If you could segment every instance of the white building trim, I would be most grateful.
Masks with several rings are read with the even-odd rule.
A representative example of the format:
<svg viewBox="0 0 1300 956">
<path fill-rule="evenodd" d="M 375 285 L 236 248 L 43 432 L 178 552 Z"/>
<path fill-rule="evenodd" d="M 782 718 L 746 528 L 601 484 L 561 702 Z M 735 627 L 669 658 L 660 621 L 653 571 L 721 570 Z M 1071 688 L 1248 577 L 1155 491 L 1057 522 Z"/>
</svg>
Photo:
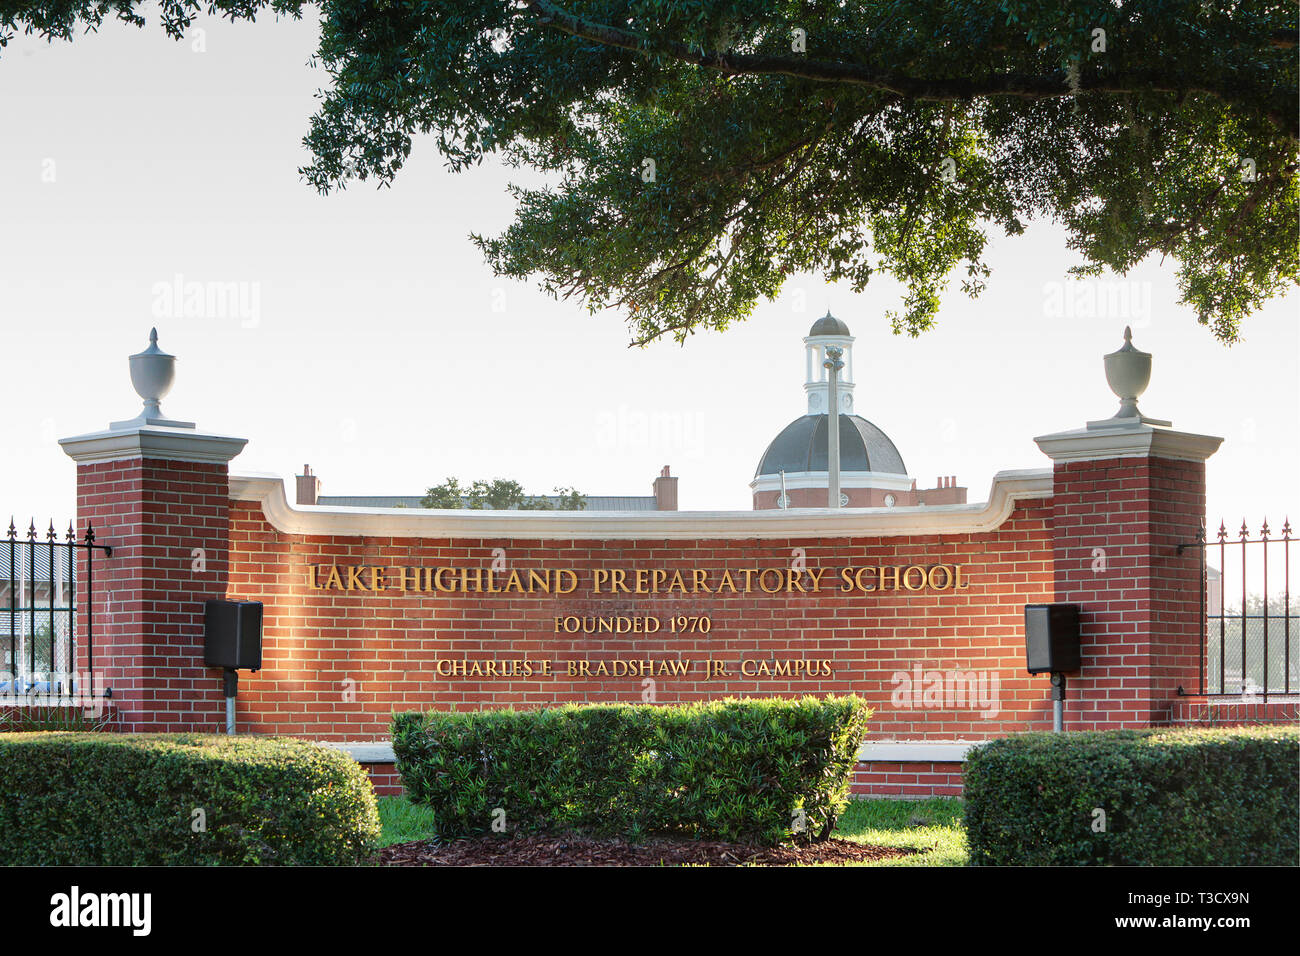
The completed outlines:
<svg viewBox="0 0 1300 956">
<path fill-rule="evenodd" d="M 1047 470 L 1000 471 L 993 479 L 987 503 L 881 509 L 844 509 L 810 508 L 747 511 L 569 512 L 403 509 L 289 505 L 283 479 L 274 475 L 230 476 L 230 499 L 258 503 L 270 524 L 284 534 L 320 536 L 372 536 L 406 538 L 507 538 L 541 540 L 672 540 L 877 537 L 982 533 L 1002 526 L 1020 500 L 1051 497 L 1052 473 Z"/>
<path fill-rule="evenodd" d="M 841 474 L 841 490 L 852 488 L 865 488 L 885 490 L 911 491 L 914 479 L 907 476 L 880 472 L 844 471 Z M 785 472 L 785 485 L 786 489 L 825 489 L 827 485 L 827 471 L 814 472 Z M 761 475 L 750 482 L 750 488 L 756 492 L 781 490 L 781 475 Z"/>
</svg>

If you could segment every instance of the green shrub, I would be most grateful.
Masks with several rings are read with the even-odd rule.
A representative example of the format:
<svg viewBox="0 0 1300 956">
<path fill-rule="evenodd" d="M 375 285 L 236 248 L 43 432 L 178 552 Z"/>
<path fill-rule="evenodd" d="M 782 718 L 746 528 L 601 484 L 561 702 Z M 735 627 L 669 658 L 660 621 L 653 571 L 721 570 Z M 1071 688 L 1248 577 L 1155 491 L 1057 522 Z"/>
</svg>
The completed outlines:
<svg viewBox="0 0 1300 956">
<path fill-rule="evenodd" d="M 379 827 L 374 795 L 364 770 L 346 754 L 294 739 L 171 734 L 0 733 L 0 864 L 49 865 L 234 864 L 354 864 L 369 858 L 377 841 Z"/>
<path fill-rule="evenodd" d="M 1128 731 L 1027 735 L 994 741 L 969 752 L 964 774 L 965 818 L 973 865 L 1297 865 L 1299 824 L 1300 730 L 1284 727 L 1247 728 Z"/>
<path fill-rule="evenodd" d="M 394 716 L 392 730 L 397 766 L 410 800 L 432 809 L 441 837 L 452 838 L 493 832 L 493 822 L 511 832 L 574 831 L 631 837 L 668 832 L 698 837 L 774 843 L 793 838 L 827 838 L 845 804 L 857 752 L 871 712 L 858 697 L 809 699 L 731 700 L 674 707 L 618 705 L 573 706 L 527 711 L 498 710 L 461 713 L 405 713 Z"/>
</svg>

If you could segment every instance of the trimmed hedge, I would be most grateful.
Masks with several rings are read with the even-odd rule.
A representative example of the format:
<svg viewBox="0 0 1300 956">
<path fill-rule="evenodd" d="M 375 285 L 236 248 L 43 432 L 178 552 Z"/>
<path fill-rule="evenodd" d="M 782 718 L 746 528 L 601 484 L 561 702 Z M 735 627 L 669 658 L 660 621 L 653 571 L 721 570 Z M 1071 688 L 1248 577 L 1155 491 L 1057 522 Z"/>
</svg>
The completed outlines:
<svg viewBox="0 0 1300 956">
<path fill-rule="evenodd" d="M 566 706 L 542 710 L 414 713 L 395 714 L 391 728 L 397 765 L 410 800 L 432 808 L 440 837 L 457 838 L 494 832 L 540 832 L 566 830 L 631 838 L 669 832 L 703 838 L 775 843 L 794 838 L 827 838 L 847 801 L 851 775 L 871 711 L 859 697 L 808 699 L 730 700 L 680 706 L 626 705 Z"/>
<path fill-rule="evenodd" d="M 1126 731 L 1026 735 L 994 741 L 969 751 L 964 775 L 965 817 L 972 865 L 1296 865 L 1300 856 L 1298 806 L 1300 802 L 1300 730 L 1287 727 Z"/>
<path fill-rule="evenodd" d="M 364 770 L 348 754 L 294 739 L 171 734 L 0 733 L 0 864 L 49 865 L 234 864 L 356 864 L 369 858 L 378 842 L 379 824 L 374 794 Z"/>
</svg>

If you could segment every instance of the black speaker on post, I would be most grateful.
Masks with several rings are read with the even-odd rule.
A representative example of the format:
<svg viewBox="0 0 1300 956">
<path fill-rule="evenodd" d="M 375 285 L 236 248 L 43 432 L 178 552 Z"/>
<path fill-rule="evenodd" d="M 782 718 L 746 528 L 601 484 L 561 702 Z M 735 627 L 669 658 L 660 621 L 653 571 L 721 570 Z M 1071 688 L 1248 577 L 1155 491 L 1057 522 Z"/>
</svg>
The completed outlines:
<svg viewBox="0 0 1300 956">
<path fill-rule="evenodd" d="M 1077 671 L 1080 666 L 1080 641 L 1079 606 L 1075 604 L 1056 603 L 1026 605 L 1024 611 L 1027 670 L 1032 674 L 1047 672 L 1064 673 Z"/>
<path fill-rule="evenodd" d="M 205 662 L 208 666 L 234 670 L 238 669 L 255 670 L 261 669 L 263 603 L 249 601 L 207 600 L 205 610 Z"/>
</svg>

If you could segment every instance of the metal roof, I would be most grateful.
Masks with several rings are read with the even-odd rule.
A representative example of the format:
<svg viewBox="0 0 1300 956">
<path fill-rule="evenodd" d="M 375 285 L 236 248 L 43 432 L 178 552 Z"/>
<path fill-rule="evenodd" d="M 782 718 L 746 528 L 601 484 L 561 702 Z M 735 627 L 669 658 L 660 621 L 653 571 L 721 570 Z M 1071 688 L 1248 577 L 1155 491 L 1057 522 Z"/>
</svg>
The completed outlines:
<svg viewBox="0 0 1300 956">
<path fill-rule="evenodd" d="M 29 581 L 33 579 L 39 583 L 50 581 L 50 548 L 48 543 L 37 541 L 34 546 L 28 541 L 20 541 L 13 544 L 13 578 Z M 54 549 L 54 567 L 57 575 L 55 580 L 68 582 L 70 569 L 75 579 L 75 559 L 71 560 L 73 568 L 69 569 L 69 549 L 61 543 L 56 543 Z M 0 583 L 7 583 L 10 577 L 10 564 L 11 549 L 8 541 L 0 541 Z"/>
<path fill-rule="evenodd" d="M 824 335 L 845 336 L 851 335 L 847 326 L 842 320 L 832 316 L 828 309 L 827 314 L 816 321 L 810 329 L 809 336 L 820 336 Z"/>
<path fill-rule="evenodd" d="M 770 444 L 761 459 L 755 476 L 776 475 L 782 472 L 826 472 L 828 468 L 828 413 L 804 415 L 785 427 Z M 843 414 L 839 416 L 841 472 L 871 472 L 906 475 L 906 469 L 899 453 L 891 440 L 875 425 L 859 416 Z"/>
<path fill-rule="evenodd" d="M 378 508 L 422 508 L 423 496 L 318 496 L 317 504 L 327 506 Z M 656 498 L 652 496 L 585 496 L 586 511 L 655 511 L 657 506 Z M 544 498 L 556 507 L 562 500 L 560 496 L 529 496 L 534 499 Z M 470 499 L 462 497 L 462 502 L 467 504 Z"/>
</svg>

